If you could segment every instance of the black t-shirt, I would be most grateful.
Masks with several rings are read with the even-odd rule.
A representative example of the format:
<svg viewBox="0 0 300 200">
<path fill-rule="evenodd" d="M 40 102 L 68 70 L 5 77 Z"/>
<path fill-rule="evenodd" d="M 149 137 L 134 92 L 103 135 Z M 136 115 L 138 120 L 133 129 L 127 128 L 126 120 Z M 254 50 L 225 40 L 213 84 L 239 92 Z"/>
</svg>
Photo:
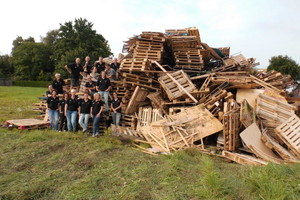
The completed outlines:
<svg viewBox="0 0 300 200">
<path fill-rule="evenodd" d="M 92 113 L 93 115 L 97 115 L 100 111 L 102 105 L 103 106 L 104 105 L 102 101 L 93 101 L 92 104 Z"/>
<path fill-rule="evenodd" d="M 96 86 L 96 83 L 92 81 L 92 83 L 88 82 L 86 82 L 85 87 L 90 88 L 92 88 Z M 93 89 L 91 90 L 94 92 L 97 90 Z"/>
<path fill-rule="evenodd" d="M 71 78 L 74 79 L 78 80 L 79 78 L 80 72 L 83 72 L 83 68 L 81 64 L 77 65 L 76 63 L 71 63 L 67 65 L 69 69 L 70 67 L 71 71 Z"/>
<path fill-rule="evenodd" d="M 120 106 L 121 102 L 122 102 L 120 98 L 116 99 L 118 100 L 113 99 L 111 103 L 113 108 L 116 108 Z M 121 113 L 121 108 L 120 108 L 116 110 L 117 112 Z"/>
<path fill-rule="evenodd" d="M 119 70 L 120 64 L 119 63 L 115 64 L 116 63 L 112 63 L 111 66 L 111 68 L 115 70 L 116 72 L 117 70 L 118 68 Z"/>
<path fill-rule="evenodd" d="M 107 88 L 108 90 L 108 88 L 111 84 L 110 85 L 110 80 L 107 78 L 104 79 L 100 78 L 99 78 L 97 82 L 98 89 L 101 91 L 105 91 Z"/>
<path fill-rule="evenodd" d="M 75 96 L 75 99 L 69 98 L 66 102 L 66 103 L 68 106 L 67 110 L 73 111 L 77 111 L 79 105 L 78 104 L 79 102 L 77 98 Z"/>
<path fill-rule="evenodd" d="M 59 105 L 61 109 L 62 113 L 64 113 L 64 111 L 65 105 L 67 100 L 63 99 L 59 101 Z"/>
<path fill-rule="evenodd" d="M 95 66 L 97 69 L 97 73 L 99 73 L 100 74 L 102 70 L 103 72 L 105 69 L 105 64 L 103 61 L 102 63 L 98 62 L 95 64 Z"/>
<path fill-rule="evenodd" d="M 86 71 L 85 69 L 86 73 L 90 74 L 91 72 L 91 68 L 92 70 L 93 64 L 90 62 L 89 61 L 86 67 Z M 83 62 L 82 66 L 84 66 L 86 63 L 87 62 Z"/>
<path fill-rule="evenodd" d="M 62 94 L 63 92 L 63 87 L 65 84 L 63 80 L 63 79 L 60 78 L 58 82 L 56 79 L 55 79 L 52 84 L 53 87 L 56 91 L 57 89 L 57 93 L 59 94 Z"/>
<path fill-rule="evenodd" d="M 52 110 L 57 110 L 58 109 L 59 99 L 58 97 L 54 98 L 51 96 L 52 97 L 48 97 L 47 101 L 48 107 L 49 108 Z"/>
<path fill-rule="evenodd" d="M 88 114 L 90 113 L 90 109 L 92 104 L 92 102 L 93 101 L 89 100 L 86 102 L 83 98 L 82 101 L 81 99 L 79 103 L 80 109 L 81 107 L 80 113 L 84 114 Z"/>
</svg>

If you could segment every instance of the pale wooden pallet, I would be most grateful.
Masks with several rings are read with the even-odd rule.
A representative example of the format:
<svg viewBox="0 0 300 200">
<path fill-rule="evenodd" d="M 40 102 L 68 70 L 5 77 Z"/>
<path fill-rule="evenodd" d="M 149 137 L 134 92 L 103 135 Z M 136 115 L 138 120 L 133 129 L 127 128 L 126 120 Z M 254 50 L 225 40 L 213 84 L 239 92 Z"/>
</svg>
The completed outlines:
<svg viewBox="0 0 300 200">
<path fill-rule="evenodd" d="M 160 109 L 156 109 L 151 107 L 140 107 L 139 109 L 137 121 L 137 126 L 136 130 L 139 131 L 141 127 L 149 125 L 153 122 L 155 122 L 163 118 L 163 115 L 161 110 Z"/>
<path fill-rule="evenodd" d="M 173 79 L 171 78 L 167 75 L 165 75 L 159 78 L 158 80 L 161 85 L 166 92 L 168 96 L 168 97 L 171 101 L 179 97 L 183 96 L 186 92 L 181 89 L 178 85 L 177 83 L 178 83 L 188 92 L 190 92 L 194 90 L 195 89 L 195 85 L 191 82 L 189 78 L 185 73 L 183 70 L 180 70 L 169 74 L 173 77 Z M 177 82 L 176 84 L 173 80 L 174 78 Z"/>
<path fill-rule="evenodd" d="M 300 158 L 300 120 L 296 115 L 292 115 L 288 120 L 284 122 L 275 129 L 275 131 L 278 137 L 280 137 L 285 144 L 290 148 L 291 152 L 299 158 Z"/>
<path fill-rule="evenodd" d="M 48 128 L 49 124 L 49 122 L 43 120 L 31 118 L 29 119 L 23 119 L 11 120 L 7 120 L 5 123 L 7 127 L 17 127 L 17 128 L 22 130 L 26 129 L 28 130 L 35 129 L 39 129 Z"/>
</svg>

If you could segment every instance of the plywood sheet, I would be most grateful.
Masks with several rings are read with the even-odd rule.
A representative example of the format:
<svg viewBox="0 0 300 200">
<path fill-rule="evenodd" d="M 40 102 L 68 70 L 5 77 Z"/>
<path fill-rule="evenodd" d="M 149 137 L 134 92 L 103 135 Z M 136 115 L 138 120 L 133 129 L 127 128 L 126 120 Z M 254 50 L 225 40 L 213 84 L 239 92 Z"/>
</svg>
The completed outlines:
<svg viewBox="0 0 300 200">
<path fill-rule="evenodd" d="M 254 108 L 255 107 L 255 103 L 256 99 L 257 98 L 259 94 L 263 93 L 265 91 L 262 89 L 238 89 L 237 92 L 236 96 L 236 100 L 238 103 L 242 103 L 242 102 L 245 98 L 251 106 L 252 107 Z"/>
<path fill-rule="evenodd" d="M 243 131 L 240 135 L 243 141 L 249 149 L 251 149 L 256 155 L 257 156 L 267 161 L 273 162 L 276 163 L 280 163 L 283 161 L 278 156 L 274 154 L 272 150 L 271 150 L 261 141 L 261 137 L 262 135 L 260 130 L 258 126 L 254 123 L 251 125 Z"/>
</svg>

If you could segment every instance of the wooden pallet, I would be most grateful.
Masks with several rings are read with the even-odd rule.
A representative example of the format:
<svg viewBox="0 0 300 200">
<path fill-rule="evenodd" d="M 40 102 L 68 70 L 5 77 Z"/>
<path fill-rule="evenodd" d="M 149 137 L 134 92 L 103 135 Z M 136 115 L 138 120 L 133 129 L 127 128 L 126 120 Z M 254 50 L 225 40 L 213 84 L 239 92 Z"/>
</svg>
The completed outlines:
<svg viewBox="0 0 300 200">
<path fill-rule="evenodd" d="M 143 33 L 139 35 L 138 38 L 139 40 L 152 41 L 157 42 L 161 42 L 161 43 L 165 42 L 165 38 L 163 33 L 155 32 L 141 32 Z"/>
<path fill-rule="evenodd" d="M 5 123 L 6 127 L 16 127 L 21 130 L 23 130 L 42 129 L 48 128 L 50 124 L 46 121 L 38 119 L 31 118 L 29 119 L 25 119 L 11 120 L 7 120 Z"/>
<path fill-rule="evenodd" d="M 222 151 L 222 156 L 223 156 L 228 159 L 240 164 L 245 165 L 254 165 L 263 166 L 268 164 L 269 163 L 261 159 L 257 158 L 254 157 L 249 155 L 236 153 L 231 152 L 227 151 Z"/>
<path fill-rule="evenodd" d="M 137 126 L 136 130 L 139 131 L 141 127 L 150 125 L 153 122 L 155 122 L 162 119 L 163 118 L 163 114 L 161 110 L 160 109 L 156 109 L 151 107 L 140 107 L 139 109 L 137 121 Z"/>
<path fill-rule="evenodd" d="M 128 58 L 123 60 L 120 66 L 120 70 L 123 71 L 130 71 L 128 72 L 137 71 L 141 71 L 150 70 L 151 68 L 151 64 L 149 60 L 148 59 L 140 58 Z"/>
<path fill-rule="evenodd" d="M 299 158 L 300 158 L 300 120 L 296 115 L 292 115 L 291 117 L 276 128 L 275 131 L 278 137 L 280 137 L 284 143 L 288 146 L 293 154 Z"/>
<path fill-rule="evenodd" d="M 159 78 L 158 80 L 161 85 L 165 91 L 167 93 L 168 97 L 171 101 L 182 96 L 188 92 L 190 92 L 194 90 L 195 88 L 194 84 L 191 82 L 189 78 L 183 70 L 181 70 L 169 74 L 170 76 L 165 75 Z M 183 90 L 178 86 L 178 82 L 180 85 L 182 86 L 184 90 Z M 175 83 L 173 79 L 177 81 L 177 84 L 176 81 Z M 173 78 L 172 80 L 172 78 L 169 77 L 172 76 Z"/>
<path fill-rule="evenodd" d="M 289 119 L 290 117 L 294 115 L 295 111 L 297 108 L 294 106 L 276 99 L 263 94 L 259 94 L 257 100 L 256 108 L 256 112 L 258 116 L 267 120 L 274 120 L 280 122 L 278 123 L 282 123 Z"/>
<path fill-rule="evenodd" d="M 121 119 L 121 126 L 124 127 L 128 127 L 134 130 L 136 129 L 137 120 L 135 116 L 134 115 L 130 115 L 122 114 Z"/>
<path fill-rule="evenodd" d="M 136 87 L 128 103 L 126 110 L 125 109 L 125 114 L 133 114 L 138 111 L 138 107 L 139 107 L 141 103 L 145 101 L 147 96 L 149 93 L 149 91 L 145 89 L 140 87 L 141 86 L 136 86 Z"/>
</svg>

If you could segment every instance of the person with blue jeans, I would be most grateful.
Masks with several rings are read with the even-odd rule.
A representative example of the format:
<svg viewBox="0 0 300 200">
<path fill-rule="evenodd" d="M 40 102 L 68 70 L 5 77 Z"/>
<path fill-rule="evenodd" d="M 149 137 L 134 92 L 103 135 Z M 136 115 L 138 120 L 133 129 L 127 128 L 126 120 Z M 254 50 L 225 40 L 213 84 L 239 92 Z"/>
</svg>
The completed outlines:
<svg viewBox="0 0 300 200">
<path fill-rule="evenodd" d="M 104 109 L 103 103 L 100 98 L 100 94 L 98 93 L 97 92 L 94 96 L 94 100 L 90 109 L 90 114 L 93 119 L 93 134 L 92 136 L 94 137 L 99 135 L 99 124 L 101 117 L 102 111 L 103 113 L 103 107 Z"/>
<path fill-rule="evenodd" d="M 66 101 L 65 108 L 65 114 L 67 119 L 67 123 L 68 131 L 71 131 L 75 132 L 77 128 L 77 124 L 78 106 L 78 100 L 76 96 L 76 91 L 77 90 L 73 89 L 71 91 L 71 97 Z"/>
<path fill-rule="evenodd" d="M 112 112 L 111 112 L 113 123 L 114 125 L 119 126 L 120 126 L 121 114 L 122 100 L 119 98 L 118 97 L 116 92 L 113 92 L 113 98 L 111 104 L 111 108 Z"/>
<path fill-rule="evenodd" d="M 111 84 L 109 79 L 106 77 L 106 73 L 105 71 L 101 71 L 101 77 L 99 77 L 99 78 L 96 85 L 96 89 L 101 96 L 102 97 L 104 97 L 105 105 L 105 111 L 108 112 L 109 108 L 108 100 L 109 96 L 109 92 L 111 88 Z"/>
<path fill-rule="evenodd" d="M 89 97 L 88 93 L 85 93 L 84 96 L 84 98 L 79 101 L 79 123 L 83 130 L 83 132 L 86 132 L 87 130 L 89 120 L 90 116 L 90 110 L 92 102 L 89 98 Z"/>
<path fill-rule="evenodd" d="M 48 111 L 48 114 L 50 122 L 50 129 L 58 130 L 58 110 L 59 98 L 55 95 L 57 95 L 57 91 L 56 90 L 52 90 L 51 96 L 47 98 L 47 102 L 46 106 Z"/>
</svg>

